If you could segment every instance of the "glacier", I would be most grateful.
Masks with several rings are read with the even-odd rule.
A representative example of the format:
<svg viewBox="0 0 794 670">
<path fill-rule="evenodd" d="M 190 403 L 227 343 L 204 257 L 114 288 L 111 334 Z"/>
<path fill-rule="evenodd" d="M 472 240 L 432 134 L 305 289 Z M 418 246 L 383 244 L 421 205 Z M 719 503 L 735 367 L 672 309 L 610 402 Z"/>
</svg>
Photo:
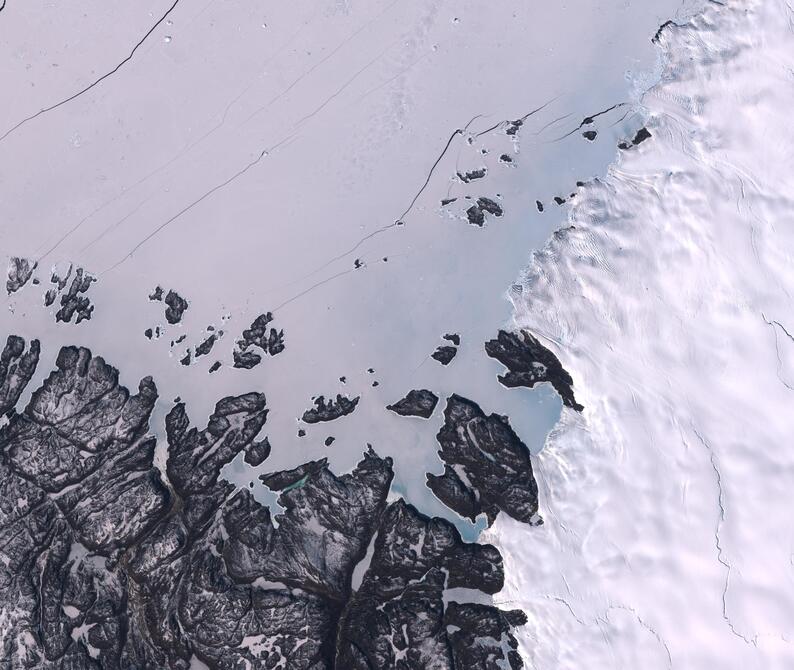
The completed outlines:
<svg viewBox="0 0 794 670">
<path fill-rule="evenodd" d="M 531 620 L 518 634 L 530 667 L 540 668 L 610 668 L 788 668 L 794 665 L 791 494 L 794 485 L 792 388 L 791 261 L 793 245 L 790 159 L 793 147 L 786 110 L 792 86 L 794 12 L 787 2 L 714 3 L 689 22 L 665 28 L 660 37 L 667 61 L 661 81 L 642 97 L 652 140 L 621 154 L 603 178 L 587 186 L 571 210 L 567 226 L 534 256 L 513 296 L 517 323 L 532 330 L 555 351 L 574 378 L 585 410 L 581 416 L 567 409 L 537 458 L 541 506 L 549 522 L 540 529 L 524 529 L 503 516 L 484 537 L 498 545 L 505 556 L 507 585 L 496 601 L 524 608 Z"/>
</svg>

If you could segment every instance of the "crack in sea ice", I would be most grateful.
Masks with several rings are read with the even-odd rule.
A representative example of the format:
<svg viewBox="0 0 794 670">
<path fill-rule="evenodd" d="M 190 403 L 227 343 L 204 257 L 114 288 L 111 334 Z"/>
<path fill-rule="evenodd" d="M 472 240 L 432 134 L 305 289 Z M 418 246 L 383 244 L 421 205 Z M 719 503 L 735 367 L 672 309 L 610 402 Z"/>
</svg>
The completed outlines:
<svg viewBox="0 0 794 670">
<path fill-rule="evenodd" d="M 693 430 L 698 439 L 709 455 L 710 463 L 715 475 L 718 492 L 718 498 L 719 516 L 714 534 L 715 544 L 717 551 L 717 559 L 726 569 L 725 581 L 722 594 L 722 615 L 731 632 L 746 643 L 757 646 L 756 638 L 748 638 L 736 629 L 728 614 L 727 607 L 727 594 L 729 587 L 732 568 L 729 562 L 725 559 L 721 536 L 721 528 L 726 516 L 724 503 L 725 499 L 721 472 L 718 466 L 716 455 L 712 447 L 693 425 Z"/>
<path fill-rule="evenodd" d="M 668 661 L 668 667 L 673 668 L 672 656 L 668 645 L 662 636 L 658 632 L 658 631 L 644 620 L 634 608 L 623 604 L 611 604 L 605 612 L 606 619 L 609 619 L 609 611 L 613 609 L 620 609 L 630 612 L 636 619 L 639 624 L 652 634 L 663 647 L 666 653 Z"/>
<path fill-rule="evenodd" d="M 572 135 L 585 126 L 593 124 L 595 119 L 612 111 L 628 105 L 626 102 L 622 102 L 613 105 L 601 111 L 586 117 L 582 120 L 578 126 L 567 133 L 559 137 L 549 141 L 549 143 L 554 143 L 562 140 Z"/>
<path fill-rule="evenodd" d="M 779 380 L 787 389 L 794 391 L 794 388 L 783 378 L 781 374 L 783 363 L 780 352 L 777 327 L 781 329 L 788 338 L 794 342 L 794 338 L 782 324 L 775 320 L 769 321 L 762 312 L 762 318 L 764 322 L 772 328 L 775 340 L 775 348 L 777 361 L 778 363 L 776 373 Z"/>
<path fill-rule="evenodd" d="M 100 273 L 100 276 L 115 269 L 132 257 L 134 253 L 157 235 L 164 229 L 179 218 L 211 195 L 229 185 L 259 163 L 262 159 L 268 155 L 269 150 L 265 149 L 260 152 L 258 156 L 243 167 L 226 180 L 215 186 L 193 201 L 156 228 L 139 242 L 124 256 L 114 264 Z M 287 141 L 285 138 L 280 144 Z"/>
<path fill-rule="evenodd" d="M 131 60 L 138 49 L 146 40 L 167 18 L 177 6 L 180 0 L 175 0 L 169 8 L 145 34 L 135 45 L 127 56 L 112 69 L 104 74 L 82 89 L 71 95 L 47 107 L 41 109 L 37 112 L 21 120 L 15 125 L 5 132 L 0 138 L 0 143 L 25 124 L 44 114 L 54 110 L 74 100 L 92 89 L 106 79 L 110 77 L 121 69 L 125 64 Z M 3 0 L 3 5 L 0 9 L 0 12 L 5 5 L 5 0 Z"/>
</svg>

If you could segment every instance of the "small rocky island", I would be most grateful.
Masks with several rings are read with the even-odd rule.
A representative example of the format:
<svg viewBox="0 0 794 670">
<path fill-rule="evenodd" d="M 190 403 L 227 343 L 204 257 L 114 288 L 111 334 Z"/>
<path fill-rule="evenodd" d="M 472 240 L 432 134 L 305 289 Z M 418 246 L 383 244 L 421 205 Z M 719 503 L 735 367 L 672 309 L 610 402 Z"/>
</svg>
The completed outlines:
<svg viewBox="0 0 794 670">
<path fill-rule="evenodd" d="M 488 355 L 503 364 L 509 370 L 503 375 L 498 376 L 499 382 L 508 388 L 523 387 L 531 388 L 540 383 L 547 382 L 551 384 L 563 400 L 564 405 L 580 412 L 585 408 L 575 400 L 572 387 L 574 381 L 554 354 L 540 343 L 536 337 L 526 330 L 511 332 L 500 330 L 496 338 L 485 343 L 485 350 Z"/>
<path fill-rule="evenodd" d="M 398 401 L 387 406 L 387 409 L 402 416 L 413 416 L 428 419 L 432 415 L 438 401 L 438 397 L 428 389 L 410 390 L 405 397 Z"/>
</svg>

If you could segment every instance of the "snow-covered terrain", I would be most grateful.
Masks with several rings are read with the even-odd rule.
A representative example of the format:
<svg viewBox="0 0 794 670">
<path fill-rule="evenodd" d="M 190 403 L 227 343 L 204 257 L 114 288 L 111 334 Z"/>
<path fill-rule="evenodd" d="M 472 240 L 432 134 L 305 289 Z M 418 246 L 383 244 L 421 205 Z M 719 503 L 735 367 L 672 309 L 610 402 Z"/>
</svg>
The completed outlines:
<svg viewBox="0 0 794 670">
<path fill-rule="evenodd" d="M 790 521 L 794 375 L 792 138 L 789 119 L 794 87 L 794 10 L 786 0 L 525 3 L 436 0 L 298 0 L 288 4 L 171 0 L 66 3 L 0 1 L 0 77 L 9 95 L 0 109 L 0 250 L 10 263 L 0 333 L 9 337 L 0 362 L 0 668 L 121 667 L 484 669 L 522 666 L 539 669 L 794 668 L 794 522 Z"/>
<path fill-rule="evenodd" d="M 686 16 L 700 0 L 539 3 L 499 2 L 302 0 L 285 3 L 151 1 L 144 7 L 122 2 L 90 2 L 77 11 L 70 5 L 34 0 L 7 4 L 1 15 L 0 74 L 10 95 L 0 110 L 0 248 L 4 254 L 37 260 L 39 287 L 28 284 L 7 299 L 3 330 L 42 340 L 43 376 L 63 344 L 83 345 L 122 366 L 122 381 L 132 388 L 142 375 L 155 374 L 160 392 L 155 430 L 176 395 L 186 401 L 191 417 L 206 418 L 220 396 L 262 389 L 269 399 L 268 435 L 274 447 L 267 468 L 284 468 L 327 455 L 338 472 L 351 469 L 370 442 L 396 459 L 396 487 L 433 514 L 446 514 L 416 474 L 439 467 L 434 436 L 441 422 L 399 418 L 384 409 L 414 387 L 468 395 L 489 410 L 507 414 L 529 447 L 537 451 L 557 417 L 559 402 L 546 390 L 506 393 L 494 379 L 500 367 L 482 354 L 482 345 L 511 316 L 504 292 L 558 223 L 561 210 L 552 198 L 568 199 L 580 182 L 604 172 L 619 140 L 638 129 L 632 75 L 652 70 L 657 51 L 649 39 L 663 21 Z M 95 307 L 90 322 L 54 323 L 59 303 L 43 307 L 53 264 L 65 270 L 70 262 L 98 276 L 85 294 Z M 248 371 L 232 368 L 234 343 L 258 315 L 273 311 L 273 327 L 284 331 L 286 350 Z M 354 413 L 330 424 L 302 425 L 298 420 L 318 394 L 333 398 L 339 393 L 362 399 Z M 190 301 L 180 324 L 165 321 L 162 302 L 147 299 L 158 284 Z M 429 357 L 448 332 L 461 334 L 456 360 L 444 368 Z M 465 211 L 483 195 L 499 206 L 503 216 L 486 214 L 483 228 L 468 223 Z M 223 332 L 209 354 L 195 356 L 211 327 Z M 245 486 L 256 472 L 226 473 Z M 510 135 L 509 121 L 524 120 Z"/>
<path fill-rule="evenodd" d="M 545 526 L 529 529 L 502 516 L 487 535 L 505 554 L 508 588 L 495 599 L 526 610 L 531 622 L 518 632 L 529 667 L 540 670 L 584 668 L 603 670 L 673 668 L 778 669 L 794 667 L 794 524 L 791 513 L 794 484 L 794 328 L 792 254 L 794 250 L 794 145 L 790 117 L 794 88 L 794 11 L 785 0 L 712 2 L 705 13 L 686 25 L 666 27 L 658 38 L 669 60 L 662 81 L 644 97 L 652 139 L 621 155 L 604 179 L 587 186 L 570 212 L 569 225 L 533 258 L 520 289 L 513 292 L 517 322 L 542 336 L 572 375 L 585 410 L 581 416 L 567 409 L 536 460 Z"/>
</svg>

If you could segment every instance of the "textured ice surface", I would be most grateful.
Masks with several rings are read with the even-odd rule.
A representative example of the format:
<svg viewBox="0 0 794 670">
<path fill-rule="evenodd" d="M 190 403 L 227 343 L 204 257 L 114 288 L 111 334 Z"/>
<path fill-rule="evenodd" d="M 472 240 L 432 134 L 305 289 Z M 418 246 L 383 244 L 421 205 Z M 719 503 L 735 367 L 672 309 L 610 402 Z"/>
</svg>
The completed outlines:
<svg viewBox="0 0 794 670">
<path fill-rule="evenodd" d="M 70 7 L 41 2 L 10 4 L 1 12 L 5 38 L 0 46 L 6 89 L 19 91 L 0 109 L 0 177 L 3 191 L 0 245 L 6 254 L 38 260 L 41 286 L 26 285 L 8 300 L 5 329 L 42 340 L 44 355 L 52 357 L 62 343 L 84 345 L 121 365 L 126 384 L 156 372 L 162 398 L 182 397 L 194 417 L 205 417 L 220 396 L 262 389 L 271 401 L 268 434 L 274 448 L 269 468 L 285 468 L 327 454 L 336 469 L 350 469 L 370 441 L 396 458 L 396 484 L 433 513 L 443 513 L 414 471 L 440 470 L 433 437 L 441 422 L 407 423 L 384 409 L 412 388 L 428 388 L 443 398 L 456 391 L 483 404 L 484 410 L 507 413 L 521 436 L 535 452 L 556 418 L 558 402 L 551 393 L 508 393 L 495 381 L 499 366 L 482 355 L 482 345 L 511 314 L 503 293 L 559 220 L 553 196 L 567 197 L 611 160 L 616 142 L 637 127 L 629 74 L 651 69 L 657 53 L 649 39 L 661 23 L 694 3 L 667 0 L 642 5 L 611 2 L 553 4 L 426 2 L 295 2 L 281 6 L 179 2 L 128 59 L 131 50 L 171 7 L 171 1 L 141 7 L 115 2 Z M 41 304 L 52 264 L 73 263 L 98 277 L 87 293 L 94 308 L 89 322 L 55 325 L 52 311 Z M 257 316 L 271 310 L 287 349 L 248 371 L 231 368 L 235 342 Z M 301 428 L 297 421 L 315 396 L 341 393 L 363 396 L 357 412 L 332 424 Z M 158 285 L 190 300 L 180 324 L 167 323 L 161 302 L 147 300 Z M 455 360 L 443 368 L 428 357 L 451 331 L 463 335 Z M 484 228 L 468 225 L 466 209 L 481 197 L 500 205 L 503 217 L 484 211 Z M 207 340 L 209 326 L 224 332 L 208 355 L 196 357 L 194 348 Z M 586 127 L 600 131 L 592 144 L 581 136 L 580 121 L 605 111 Z M 548 204 L 545 215 L 536 211 L 536 198 Z"/>
<path fill-rule="evenodd" d="M 604 180 L 586 187 L 571 212 L 568 228 L 537 253 L 514 300 L 518 322 L 542 336 L 575 379 L 583 416 L 567 410 L 537 459 L 541 509 L 548 521 L 541 529 L 523 527 L 502 515 L 488 538 L 504 551 L 508 586 L 503 600 L 528 611 L 531 622 L 518 633 L 529 665 L 538 669 L 721 668 L 794 668 L 791 490 L 794 486 L 792 360 L 794 328 L 792 258 L 794 248 L 791 107 L 794 14 L 786 1 L 748 1 L 712 7 L 689 25 L 665 27 L 659 39 L 669 58 L 662 82 L 644 97 L 652 139 L 623 154 Z"/>
<path fill-rule="evenodd" d="M 152 417 L 154 464 L 166 470 L 163 418 L 177 395 L 199 427 L 219 397 L 253 391 L 267 394 L 269 459 L 239 455 L 222 473 L 279 514 L 285 511 L 257 475 L 310 463 L 322 484 L 307 488 L 303 469 L 276 477 L 288 501 L 324 491 L 326 457 L 335 475 L 350 471 L 370 443 L 395 462 L 391 512 L 421 526 L 396 500 L 401 494 L 425 513 L 447 516 L 472 540 L 485 522 L 467 523 L 430 494 L 423 475 L 445 471 L 436 453 L 445 400 L 454 392 L 478 402 L 485 415 L 507 415 L 519 438 L 538 453 L 561 408 L 551 389 L 507 389 L 496 379 L 505 369 L 483 349 L 511 316 L 505 291 L 573 202 L 572 227 L 557 231 L 521 282 L 511 289 L 517 325 L 528 327 L 558 354 L 573 378 L 583 417 L 566 408 L 536 466 L 545 525 L 537 527 L 530 484 L 504 491 L 493 477 L 475 477 L 460 462 L 486 443 L 468 423 L 452 429 L 469 437 L 444 482 L 474 484 L 534 526 L 517 526 L 502 514 L 489 537 L 505 551 L 510 588 L 495 599 L 529 612 L 522 653 L 537 667 L 785 667 L 791 614 L 789 533 L 782 529 L 790 470 L 783 446 L 791 433 L 783 397 L 794 384 L 794 325 L 787 321 L 788 144 L 784 138 L 790 11 L 776 3 L 715 7 L 692 27 L 681 28 L 695 3 L 666 0 L 657 3 L 577 2 L 548 6 L 463 2 L 293 3 L 284 7 L 166 2 L 143 8 L 113 2 L 74 8 L 35 2 L 1 10 L 3 75 L 9 90 L 25 91 L 0 109 L 0 247 L 14 260 L 2 328 L 42 341 L 43 361 L 20 405 L 26 404 L 62 344 L 85 345 L 120 366 L 123 385 L 154 374 L 161 392 Z M 371 546 L 355 581 L 365 593 L 390 599 L 384 667 L 415 652 L 428 662 L 448 599 L 437 558 L 424 550 L 425 531 L 393 531 L 386 549 Z M 452 655 L 508 648 L 514 641 L 506 623 L 465 605 L 445 610 Z M 385 409 L 413 389 L 429 389 L 442 400 L 427 422 L 403 418 Z M 236 648 L 210 644 L 201 657 L 271 653 L 274 642 L 251 628 Z M 654 78 L 654 37 L 671 58 L 664 81 L 638 106 L 637 96 Z M 214 574 L 214 551 L 236 537 L 216 527 L 206 545 L 192 545 Z M 339 395 L 360 401 L 335 419 L 324 403 Z M 237 598 L 276 587 L 257 580 L 227 591 Z M 401 628 L 413 626 L 428 648 L 405 647 Z M 98 629 L 71 629 L 91 655 Z M 309 513 L 301 531 L 331 542 Z M 620 141 L 624 155 L 603 181 L 592 181 L 614 158 Z M 198 629 L 209 607 L 199 601 L 190 607 Z M 236 533 L 265 531 L 243 515 Z M 281 537 L 293 531 L 284 516 L 273 519 Z M 362 626 L 353 623 L 344 638 L 358 645 Z M 375 625 L 361 597 L 360 621 Z M 191 441 L 180 454 L 190 471 Z M 453 532 L 435 520 L 435 531 L 448 538 Z M 313 421 L 312 406 L 333 419 Z M 224 602 L 222 588 L 207 601 Z"/>
</svg>

